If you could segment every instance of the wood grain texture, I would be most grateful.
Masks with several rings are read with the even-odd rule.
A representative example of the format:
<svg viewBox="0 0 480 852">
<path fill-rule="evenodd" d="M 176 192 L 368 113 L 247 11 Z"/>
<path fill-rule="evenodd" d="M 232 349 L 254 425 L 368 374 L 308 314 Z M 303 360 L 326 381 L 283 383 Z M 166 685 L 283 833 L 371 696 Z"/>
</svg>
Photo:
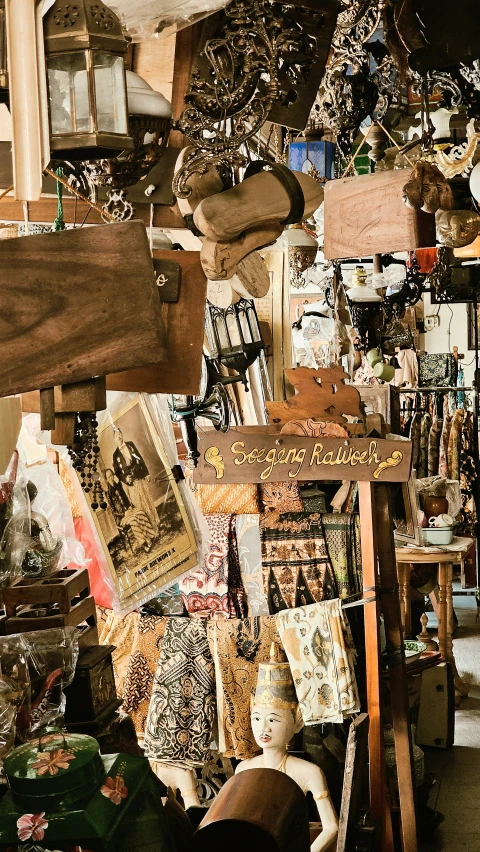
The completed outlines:
<svg viewBox="0 0 480 852">
<path fill-rule="evenodd" d="M 364 786 L 364 775 L 366 764 L 368 741 L 369 719 L 367 714 L 362 713 L 353 720 L 349 728 L 347 744 L 341 806 L 337 841 L 336 852 L 346 852 L 355 847 L 355 828 L 358 821 L 362 794 Z"/>
<path fill-rule="evenodd" d="M 267 401 L 266 406 L 270 421 L 286 423 L 294 419 L 307 419 L 333 421 L 340 423 L 345 423 L 347 418 L 343 415 L 351 415 L 362 419 L 362 413 L 360 409 L 360 396 L 356 387 L 344 383 L 348 376 L 342 367 L 337 367 L 313 370 L 304 366 L 285 370 L 286 379 L 297 389 L 296 395 L 284 402 Z"/>
<path fill-rule="evenodd" d="M 193 63 L 198 53 L 198 48 L 203 28 L 203 20 L 177 31 L 176 38 L 171 101 L 173 118 L 177 120 L 186 107 L 185 96 L 188 90 Z M 170 145 L 181 149 L 186 142 L 182 131 L 172 130 L 169 139 Z"/>
<path fill-rule="evenodd" d="M 378 585 L 378 554 L 376 532 L 374 500 L 374 487 L 372 483 L 359 482 L 359 501 L 362 547 L 363 597 L 367 602 L 364 607 L 367 707 L 369 719 L 369 765 L 370 787 L 370 805 L 374 822 L 381 826 L 385 818 L 384 800 L 386 796 L 383 727 L 380 690 L 381 686 L 381 668 L 379 627 L 380 623 L 380 602 L 374 593 Z"/>
<path fill-rule="evenodd" d="M 198 394 L 200 382 L 205 322 L 205 310 L 207 282 L 200 263 L 199 252 L 175 251 L 153 251 L 153 259 L 172 261 L 179 263 L 181 268 L 181 280 L 178 302 L 161 305 L 162 314 L 167 331 L 167 350 L 168 358 L 138 369 L 107 375 L 107 389 L 153 393 Z"/>
<path fill-rule="evenodd" d="M 191 194 L 186 198 L 177 198 L 178 208 L 183 216 L 191 216 L 196 208 L 203 199 L 222 191 L 223 187 L 223 182 L 215 166 L 211 164 L 207 164 L 205 174 L 193 173 L 186 182 L 187 186 L 191 188 Z M 194 150 L 193 146 L 187 146 L 180 151 L 177 158 L 175 166 L 176 173 L 182 166 L 186 156 Z"/>
<path fill-rule="evenodd" d="M 261 226 L 248 229 L 237 237 L 227 241 L 215 240 L 203 237 L 200 257 L 205 275 L 212 280 L 231 278 L 237 270 L 237 265 L 253 251 L 271 244 L 283 233 L 284 226 L 277 222 L 265 223 Z"/>
<path fill-rule="evenodd" d="M 13 456 L 22 424 L 21 401 L 19 397 L 9 397 L 0 400 L 0 475 L 4 475 Z"/>
<path fill-rule="evenodd" d="M 328 181 L 325 188 L 325 241 L 324 254 L 328 259 L 370 256 L 375 253 L 387 253 L 436 246 L 435 215 L 409 209 L 402 199 L 402 189 L 410 173 L 406 170 L 396 170 Z"/>
<path fill-rule="evenodd" d="M 271 172 L 264 171 L 248 178 L 231 189 L 205 199 L 199 204 L 194 213 L 194 221 L 200 232 L 212 240 L 229 240 L 239 236 L 243 231 L 275 220 L 280 221 L 286 218 L 290 211 L 290 200 L 287 192 L 280 180 Z M 305 209 L 303 218 L 308 218 L 320 205 L 324 196 L 323 187 L 316 181 L 304 173 L 293 172 L 301 186 L 305 200 Z"/>
<path fill-rule="evenodd" d="M 342 438 L 312 437 L 280 434 L 254 426 L 230 429 L 226 434 L 209 430 L 199 436 L 200 459 L 193 475 L 194 482 L 226 484 L 304 480 L 393 481 L 399 482 L 408 480 L 411 463 L 411 442 L 407 441 L 361 438 Z"/>
<path fill-rule="evenodd" d="M 394 731 L 396 761 L 400 803 L 402 847 L 405 852 L 416 852 L 417 846 L 414 778 L 415 780 L 405 657 L 403 653 L 403 636 L 396 569 L 392 514 L 392 504 L 389 486 L 383 482 L 374 487 L 379 566 L 381 587 L 389 591 L 382 596 L 382 611 L 384 616 L 391 700 L 391 709 Z"/>
<path fill-rule="evenodd" d="M 2 353 L 0 368 L 0 396 L 82 380 L 114 371 L 146 364 L 155 354 L 159 361 L 166 353 L 166 336 L 145 228 L 142 223 L 136 221 L 90 229 L 78 229 L 0 242 L 0 345 Z"/>
</svg>

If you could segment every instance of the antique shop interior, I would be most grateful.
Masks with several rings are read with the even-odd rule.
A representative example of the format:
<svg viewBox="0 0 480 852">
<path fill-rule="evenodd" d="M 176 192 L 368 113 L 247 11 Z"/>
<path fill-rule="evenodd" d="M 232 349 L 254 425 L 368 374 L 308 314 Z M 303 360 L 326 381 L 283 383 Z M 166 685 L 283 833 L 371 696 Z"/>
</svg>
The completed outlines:
<svg viewBox="0 0 480 852">
<path fill-rule="evenodd" d="M 0 0 L 0 852 L 480 852 L 480 450 L 480 21 L 475 0 L 105 0 Z"/>
</svg>

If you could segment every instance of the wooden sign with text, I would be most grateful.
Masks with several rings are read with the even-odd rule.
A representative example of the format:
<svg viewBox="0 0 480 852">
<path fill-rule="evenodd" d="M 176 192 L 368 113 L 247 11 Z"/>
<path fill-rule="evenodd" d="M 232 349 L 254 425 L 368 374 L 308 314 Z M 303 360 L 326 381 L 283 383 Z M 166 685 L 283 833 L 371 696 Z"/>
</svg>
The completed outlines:
<svg viewBox="0 0 480 852">
<path fill-rule="evenodd" d="M 244 427 L 240 430 L 232 429 L 224 434 L 212 430 L 201 434 L 199 442 L 200 457 L 193 476 L 194 482 L 216 484 L 275 482 L 298 480 L 336 480 L 394 482 L 406 482 L 410 477 L 412 446 L 411 441 L 398 439 L 362 438 L 315 438 L 258 431 L 257 427 Z"/>
</svg>

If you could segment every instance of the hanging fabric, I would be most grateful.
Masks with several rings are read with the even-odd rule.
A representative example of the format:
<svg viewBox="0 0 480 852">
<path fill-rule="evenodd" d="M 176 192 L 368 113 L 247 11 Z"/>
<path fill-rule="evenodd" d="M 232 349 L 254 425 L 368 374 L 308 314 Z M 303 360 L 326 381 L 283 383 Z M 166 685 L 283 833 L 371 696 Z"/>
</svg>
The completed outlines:
<svg viewBox="0 0 480 852">
<path fill-rule="evenodd" d="M 188 766 L 202 765 L 208 757 L 215 713 L 215 676 L 213 660 L 207 639 L 206 626 L 202 619 L 168 618 L 165 630 L 146 721 L 144 748 L 145 756 L 154 760 L 179 763 Z"/>
<path fill-rule="evenodd" d="M 355 653 L 348 621 L 339 599 L 317 603 L 280 613 L 275 617 L 281 639 L 289 661 L 303 719 L 306 725 L 314 725 L 328 722 L 340 723 L 351 714 L 359 712 L 360 704 L 354 669 Z"/>
<path fill-rule="evenodd" d="M 210 622 L 207 627 L 210 646 L 215 663 L 215 675 L 217 699 L 218 737 L 218 748 L 225 756 L 246 759 L 258 754 L 260 750 L 255 741 L 251 727 L 251 698 L 254 694 L 257 682 L 259 663 L 269 661 L 272 642 L 280 642 L 274 617 L 268 617 Z"/>
<path fill-rule="evenodd" d="M 434 418 L 428 438 L 428 476 L 435 476 L 439 473 L 440 450 L 440 445 L 444 421 L 437 417 Z"/>
<path fill-rule="evenodd" d="M 450 414 L 446 413 L 444 416 L 442 432 L 441 433 L 439 453 L 439 468 L 438 473 L 442 476 L 448 479 L 452 478 L 450 474 L 449 445 L 450 434 L 452 423 L 452 418 Z"/>
<path fill-rule="evenodd" d="M 460 480 L 460 461 L 462 434 L 463 424 L 466 412 L 462 409 L 458 409 L 453 416 L 450 432 L 448 446 L 449 472 L 449 478 L 456 480 Z"/>
<path fill-rule="evenodd" d="M 474 496 L 477 476 L 474 455 L 474 423 L 473 412 L 469 411 L 466 415 L 463 425 L 461 435 L 460 462 L 460 482 L 462 506 L 461 510 L 463 533 L 467 535 L 476 536 L 476 510 Z"/>
<path fill-rule="evenodd" d="M 331 563 L 327 552 L 321 517 L 319 514 L 297 513 L 287 513 L 279 516 L 266 514 L 261 516 L 260 524 L 262 547 L 262 558 L 264 585 L 270 613 L 275 613 L 281 610 L 300 606 L 327 599 L 338 597 L 337 585 Z"/>
<path fill-rule="evenodd" d="M 417 478 L 425 478 L 428 474 L 428 449 L 429 437 L 432 425 L 432 419 L 429 413 L 425 413 L 422 418 L 420 433 L 420 441 L 419 462 L 417 470 Z"/>
<path fill-rule="evenodd" d="M 147 615 L 142 615 L 139 619 L 133 642 L 130 646 L 130 657 L 124 683 L 123 700 L 123 710 L 130 715 L 133 720 L 136 732 L 142 737 L 144 736 L 149 706 L 155 674 L 157 670 L 167 623 L 167 618 L 163 616 Z"/>
<path fill-rule="evenodd" d="M 211 618 L 216 614 L 225 617 L 242 617 L 246 611 L 239 564 L 235 528 L 235 515 L 223 513 L 207 515 L 205 519 L 209 532 L 209 541 L 203 564 L 178 582 L 187 612 L 198 617 Z"/>
<path fill-rule="evenodd" d="M 236 530 L 238 551 L 242 583 L 245 590 L 248 617 L 268 615 L 268 604 L 264 589 L 263 580 L 259 518 L 259 514 L 239 514 L 236 518 Z"/>
<path fill-rule="evenodd" d="M 322 515 L 322 520 L 327 550 L 334 572 L 340 598 L 344 598 L 360 592 L 362 588 L 362 572 L 360 534 L 360 520 L 357 514 L 328 513 Z"/>
</svg>

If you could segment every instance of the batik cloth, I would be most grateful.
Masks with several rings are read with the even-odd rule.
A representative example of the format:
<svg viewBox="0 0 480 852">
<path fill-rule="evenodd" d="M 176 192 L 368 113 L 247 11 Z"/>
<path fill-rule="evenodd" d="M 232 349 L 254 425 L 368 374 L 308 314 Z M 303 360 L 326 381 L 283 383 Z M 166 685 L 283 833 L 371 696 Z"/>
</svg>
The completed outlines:
<svg viewBox="0 0 480 852">
<path fill-rule="evenodd" d="M 123 697 L 124 701 L 122 709 L 132 717 L 137 734 L 143 738 L 145 732 L 146 722 L 152 692 L 154 677 L 157 670 L 167 621 L 166 617 L 154 615 L 143 615 L 139 617 L 134 639 L 130 647 L 130 657 L 124 683 Z"/>
<path fill-rule="evenodd" d="M 362 572 L 359 516 L 355 514 L 330 513 L 322 515 L 323 526 L 327 550 L 334 572 L 340 598 L 344 598 L 362 591 Z"/>
<path fill-rule="evenodd" d="M 440 444 L 443 427 L 443 419 L 435 418 L 432 424 L 428 440 L 428 476 L 437 476 L 439 472 L 440 448 Z"/>
<path fill-rule="evenodd" d="M 432 425 L 432 419 L 430 414 L 426 413 L 422 416 L 420 435 L 420 453 L 419 462 L 417 470 L 417 478 L 425 478 L 428 474 L 428 449 L 429 437 Z"/>
<path fill-rule="evenodd" d="M 474 456 L 474 429 L 473 412 L 467 411 L 461 434 L 460 467 L 460 483 L 462 506 L 461 512 L 462 522 L 462 529 L 464 534 L 475 536 L 476 513 L 474 497 L 474 493 L 476 478 L 477 477 Z"/>
<path fill-rule="evenodd" d="M 239 564 L 235 528 L 235 516 L 231 514 L 214 514 L 205 516 L 209 534 L 209 540 L 203 565 L 180 580 L 179 584 L 186 610 L 191 615 L 203 618 L 210 618 L 216 615 L 226 618 L 233 617 L 243 617 L 246 611 Z"/>
<path fill-rule="evenodd" d="M 267 513 L 261 516 L 260 523 L 264 588 L 267 598 L 270 614 L 289 608 L 310 604 L 316 601 L 338 597 L 338 591 L 332 566 L 328 556 L 320 514 L 296 513 L 288 513 L 278 516 L 274 513 Z"/>
<path fill-rule="evenodd" d="M 466 412 L 462 409 L 458 409 L 453 416 L 449 438 L 448 447 L 449 471 L 449 478 L 455 480 L 460 480 L 460 461 L 462 437 L 462 429 Z"/>
<path fill-rule="evenodd" d="M 144 754 L 151 759 L 179 763 L 190 766 L 202 765 L 208 758 L 215 713 L 215 678 L 214 665 L 207 638 L 205 623 L 199 619 L 179 618 L 171 617 L 167 621 L 147 716 L 144 743 Z"/>
<path fill-rule="evenodd" d="M 422 416 L 420 413 L 416 413 L 412 418 L 410 430 L 410 439 L 412 442 L 412 468 L 418 472 L 420 462 L 421 430 Z"/>
<path fill-rule="evenodd" d="M 272 642 L 280 642 L 274 618 L 270 616 L 258 618 L 210 622 L 207 627 L 210 646 L 214 657 L 217 701 L 218 739 L 218 751 L 228 757 L 246 759 L 258 754 L 260 750 L 255 742 L 251 726 L 251 699 L 255 692 L 257 681 L 259 663 L 269 661 Z"/>
<path fill-rule="evenodd" d="M 289 661 L 302 716 L 306 726 L 326 723 L 340 723 L 348 716 L 359 711 L 360 705 L 354 667 L 355 653 L 347 618 L 342 608 L 340 599 L 318 603 L 277 614 L 276 620 L 282 643 Z"/>
<path fill-rule="evenodd" d="M 304 505 L 298 482 L 274 482 L 272 483 L 263 483 L 258 486 L 259 490 L 259 494 L 260 508 L 262 512 L 269 511 L 274 511 L 278 513 L 299 512 L 304 511 Z"/>
<path fill-rule="evenodd" d="M 264 615 L 268 615 L 268 605 L 263 583 L 261 548 L 259 521 L 259 514 L 239 514 L 236 519 L 236 533 L 242 583 L 245 590 L 248 617 L 252 617 Z"/>
<path fill-rule="evenodd" d="M 199 484 L 194 487 L 194 493 L 203 514 L 251 514 L 259 512 L 259 506 L 257 484 Z"/>
<path fill-rule="evenodd" d="M 452 417 L 448 413 L 444 417 L 440 441 L 439 460 L 439 467 L 438 474 L 450 480 L 450 467 L 448 451 L 449 440 L 452 422 Z"/>
<path fill-rule="evenodd" d="M 136 611 L 123 616 L 102 607 L 97 607 L 97 623 L 100 645 L 114 645 L 115 649 L 112 654 L 112 660 L 118 697 L 122 697 L 124 693 L 124 686 L 130 662 L 130 655 L 140 616 Z"/>
</svg>

